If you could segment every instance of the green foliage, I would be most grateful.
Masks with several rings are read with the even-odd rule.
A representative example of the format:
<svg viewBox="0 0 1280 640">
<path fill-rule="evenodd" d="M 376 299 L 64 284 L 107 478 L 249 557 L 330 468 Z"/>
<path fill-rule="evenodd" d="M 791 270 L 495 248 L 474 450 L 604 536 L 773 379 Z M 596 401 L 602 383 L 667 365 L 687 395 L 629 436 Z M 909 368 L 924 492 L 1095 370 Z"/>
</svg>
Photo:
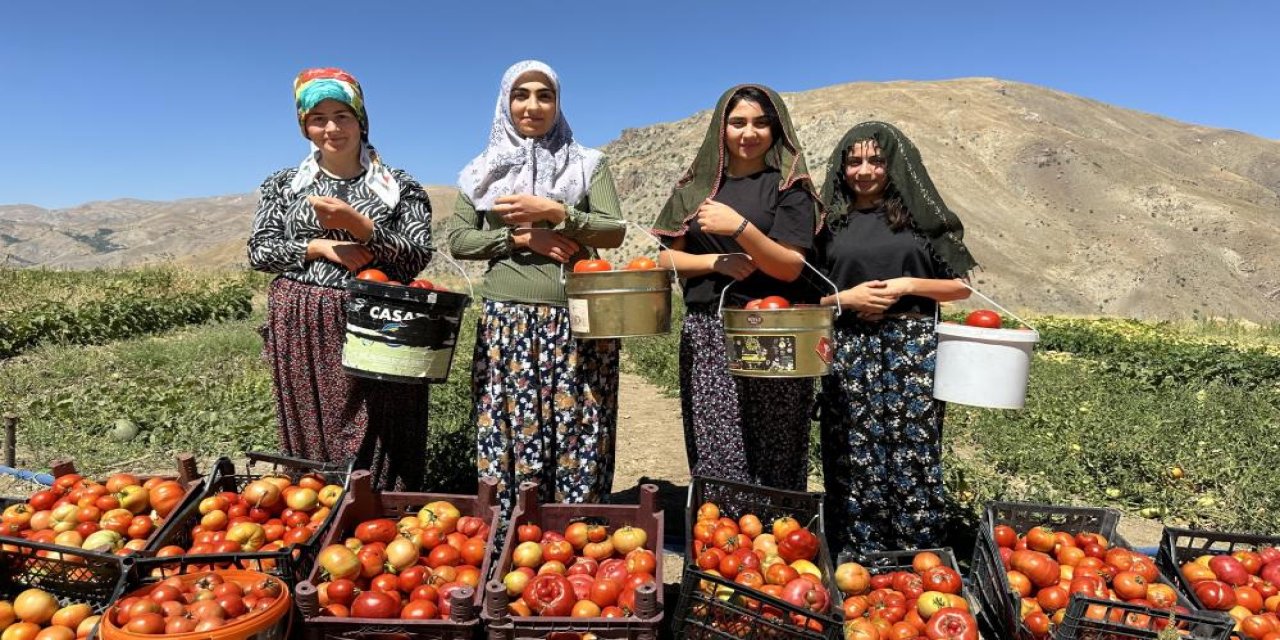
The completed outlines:
<svg viewBox="0 0 1280 640">
<path fill-rule="evenodd" d="M 683 304 L 673 305 L 672 331 L 663 335 L 623 339 L 623 352 L 625 356 L 623 367 L 629 372 L 641 375 L 672 397 L 679 396 L 679 352 L 680 330 L 684 316 Z"/>
<path fill-rule="evenodd" d="M 167 465 L 175 452 L 193 452 L 205 460 L 225 455 L 237 456 L 248 450 L 279 450 L 271 372 L 261 357 L 262 343 L 256 329 L 264 322 L 260 312 L 249 318 L 216 325 L 194 326 L 164 334 L 114 342 L 104 346 L 50 346 L 35 348 L 22 358 L 0 363 L 0 410 L 17 413 L 21 419 L 18 437 L 22 466 L 44 469 L 53 458 L 73 456 L 79 469 L 91 473 L 144 468 L 148 465 Z M 470 370 L 474 323 L 471 312 L 464 321 L 448 383 L 431 387 L 430 433 L 427 456 L 429 489 L 459 491 L 475 488 L 475 437 L 471 419 Z M 110 434 L 119 419 L 137 424 L 140 433 L 130 442 L 116 442 Z"/>
<path fill-rule="evenodd" d="M 40 344 L 94 344 L 166 330 L 184 325 L 247 318 L 251 310 L 252 289 L 247 278 L 189 291 L 168 292 L 164 287 L 152 287 L 137 281 L 134 288 L 124 287 L 108 298 L 84 302 L 75 306 L 53 301 L 33 301 L 25 307 L 0 312 L 0 358 L 12 357 Z"/>
</svg>

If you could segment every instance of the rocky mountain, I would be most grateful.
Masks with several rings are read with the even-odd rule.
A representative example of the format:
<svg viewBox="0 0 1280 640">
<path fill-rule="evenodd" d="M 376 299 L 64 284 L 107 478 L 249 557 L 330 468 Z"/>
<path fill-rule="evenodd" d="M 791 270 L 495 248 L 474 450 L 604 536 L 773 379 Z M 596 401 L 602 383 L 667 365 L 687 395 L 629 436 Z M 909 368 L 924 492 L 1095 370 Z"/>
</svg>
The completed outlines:
<svg viewBox="0 0 1280 640">
<path fill-rule="evenodd" d="M 972 284 L 1007 307 L 1047 312 L 1169 318 L 1199 314 L 1274 322 L 1280 316 L 1280 143 L 1237 132 L 1191 125 L 1027 84 L 980 78 L 935 82 L 854 83 L 785 95 L 814 175 L 822 176 L 830 150 L 849 126 L 871 118 L 895 123 L 916 142 L 943 197 L 965 222 L 969 246 L 982 266 Z M 14 266 L 44 265 L 75 268 L 122 265 L 165 259 L 220 265 L 243 263 L 243 242 L 253 213 L 253 194 L 159 203 L 121 200 L 50 212 L 24 205 L 0 207 L 0 256 Z M 606 147 L 628 217 L 644 226 L 652 220 L 705 134 L 709 111 L 679 121 L 626 130 Z M 652 246 L 637 232 L 611 257 L 621 261 Z M 454 197 L 451 188 L 432 188 L 438 219 L 443 219 Z"/>
</svg>

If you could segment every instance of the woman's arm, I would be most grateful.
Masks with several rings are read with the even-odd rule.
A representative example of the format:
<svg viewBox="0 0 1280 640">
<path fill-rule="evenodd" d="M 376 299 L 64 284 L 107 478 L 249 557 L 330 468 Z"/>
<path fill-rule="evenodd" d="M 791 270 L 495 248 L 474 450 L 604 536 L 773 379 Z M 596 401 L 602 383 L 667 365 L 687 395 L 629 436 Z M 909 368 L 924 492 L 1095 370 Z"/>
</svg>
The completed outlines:
<svg viewBox="0 0 1280 640">
<path fill-rule="evenodd" d="M 712 234 L 733 237 L 751 257 L 759 270 L 776 279 L 787 282 L 796 281 L 804 267 L 803 251 L 799 247 L 772 239 L 735 210 L 727 205 L 708 199 L 699 208 L 696 215 L 703 231 Z"/>
<path fill-rule="evenodd" d="M 971 291 L 961 279 L 942 279 L 907 277 L 892 278 L 885 281 L 885 291 L 897 298 L 908 295 L 930 298 L 938 302 L 947 302 L 966 299 L 970 296 Z"/>
<path fill-rule="evenodd" d="M 565 213 L 564 218 L 552 228 L 565 237 L 585 245 L 598 248 L 615 248 L 621 246 L 625 236 L 625 224 L 621 211 L 621 207 L 611 170 L 606 159 L 602 159 L 592 176 L 588 199 L 589 210 L 582 211 L 568 204 L 564 205 Z"/>
<path fill-rule="evenodd" d="M 286 200 L 281 187 L 283 171 L 267 178 L 260 187 L 260 200 L 254 219 L 251 234 L 248 241 L 248 257 L 251 268 L 268 273 L 279 273 L 301 270 L 308 257 L 308 241 L 288 237 L 285 231 L 285 219 L 289 204 Z"/>
<path fill-rule="evenodd" d="M 414 179 L 400 172 L 396 177 L 401 186 L 399 203 L 392 219 L 380 224 L 375 223 L 366 244 L 379 263 L 391 265 L 404 272 L 405 277 L 414 277 L 430 262 L 433 252 L 431 233 L 431 205 L 425 189 Z"/>
<path fill-rule="evenodd" d="M 514 247 L 511 227 L 503 227 L 495 229 L 483 229 L 484 218 L 476 210 L 471 200 L 464 194 L 460 193 L 456 201 L 445 231 L 450 252 L 454 257 L 462 259 L 485 260 L 510 255 Z"/>
<path fill-rule="evenodd" d="M 674 240 L 669 247 L 660 251 L 657 262 L 661 266 L 674 269 L 681 278 L 694 277 L 717 273 L 730 276 L 737 280 L 741 280 L 749 276 L 757 268 L 750 255 L 740 254 L 692 254 L 684 251 L 686 244 L 685 238 L 679 237 Z"/>
</svg>

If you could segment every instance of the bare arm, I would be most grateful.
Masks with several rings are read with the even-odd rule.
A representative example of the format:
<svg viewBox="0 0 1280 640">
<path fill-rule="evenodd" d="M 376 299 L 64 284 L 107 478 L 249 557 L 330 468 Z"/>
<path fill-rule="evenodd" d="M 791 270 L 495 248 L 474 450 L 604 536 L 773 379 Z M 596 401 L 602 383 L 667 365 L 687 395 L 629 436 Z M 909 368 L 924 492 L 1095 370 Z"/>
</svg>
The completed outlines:
<svg viewBox="0 0 1280 640">
<path fill-rule="evenodd" d="M 682 237 L 675 239 L 670 248 L 660 251 L 658 258 L 659 266 L 673 268 L 682 278 L 704 276 L 713 273 L 720 273 L 732 277 L 736 280 L 742 280 L 756 270 L 756 265 L 750 256 L 742 254 L 693 254 L 683 251 L 686 245 L 686 240 Z"/>
</svg>

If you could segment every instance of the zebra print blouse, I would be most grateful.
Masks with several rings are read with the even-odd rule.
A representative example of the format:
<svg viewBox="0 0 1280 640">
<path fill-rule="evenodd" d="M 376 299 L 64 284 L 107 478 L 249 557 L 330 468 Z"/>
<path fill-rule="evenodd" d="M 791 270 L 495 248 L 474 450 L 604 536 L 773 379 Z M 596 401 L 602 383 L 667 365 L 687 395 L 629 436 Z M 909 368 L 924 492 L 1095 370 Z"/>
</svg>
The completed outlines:
<svg viewBox="0 0 1280 640">
<path fill-rule="evenodd" d="M 368 267 L 379 268 L 391 278 L 403 282 L 411 281 L 430 261 L 432 255 L 431 238 L 431 209 L 427 194 L 418 182 L 402 170 L 392 168 L 392 173 L 400 185 L 400 201 L 394 211 L 385 205 L 361 180 L 363 176 L 347 179 L 337 179 L 323 173 L 300 193 L 293 193 L 289 185 L 297 169 L 289 168 L 275 173 L 264 181 L 260 188 L 260 200 L 248 245 L 249 262 L 253 269 L 281 275 L 303 283 L 335 288 L 342 288 L 353 275 L 344 266 L 324 259 L 306 260 L 307 243 L 313 239 L 356 240 L 346 231 L 320 228 L 315 211 L 305 196 L 312 195 L 337 197 L 374 221 L 374 233 L 366 245 L 374 256 Z"/>
</svg>

